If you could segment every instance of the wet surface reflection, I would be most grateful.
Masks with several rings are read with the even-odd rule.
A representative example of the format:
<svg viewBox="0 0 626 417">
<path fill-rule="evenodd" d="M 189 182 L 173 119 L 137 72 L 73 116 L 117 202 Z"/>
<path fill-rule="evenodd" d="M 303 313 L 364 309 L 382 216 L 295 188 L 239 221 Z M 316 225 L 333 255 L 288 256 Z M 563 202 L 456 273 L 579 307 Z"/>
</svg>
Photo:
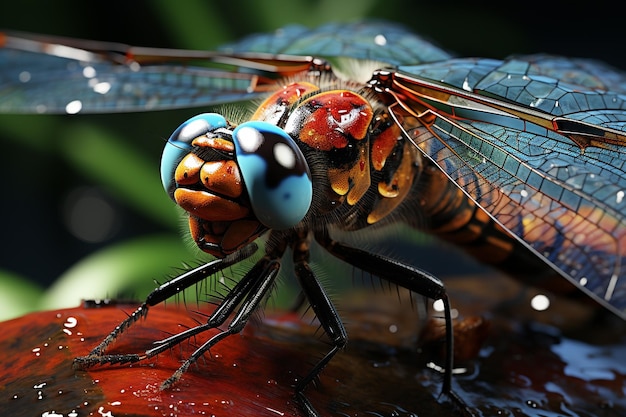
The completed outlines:
<svg viewBox="0 0 626 417">
<path fill-rule="evenodd" d="M 323 415 L 352 416 L 622 416 L 626 414 L 626 323 L 614 317 L 577 304 L 553 299 L 547 311 L 533 310 L 529 303 L 536 294 L 509 283 L 466 277 L 448 283 L 459 316 L 456 322 L 456 359 L 453 386 L 456 400 L 440 395 L 442 376 L 436 323 L 420 319 L 421 300 L 396 290 L 352 292 L 337 302 L 351 338 L 347 349 L 336 356 L 320 377 L 318 385 L 307 390 L 307 395 Z M 314 320 L 299 313 L 270 313 L 250 325 L 244 333 L 222 341 L 170 391 L 159 391 L 158 387 L 198 345 L 212 335 L 204 334 L 144 363 L 75 371 L 72 366 L 73 357 L 85 354 L 135 306 L 93 304 L 86 308 L 38 313 L 4 323 L 0 341 L 0 408 L 14 415 L 80 416 L 109 414 L 113 416 L 212 415 L 298 416 L 302 414 L 293 396 L 293 385 L 328 348 Z M 115 344 L 115 352 L 139 352 L 151 346 L 151 342 L 205 321 L 206 306 L 169 306 L 152 309 L 148 318 Z"/>
</svg>

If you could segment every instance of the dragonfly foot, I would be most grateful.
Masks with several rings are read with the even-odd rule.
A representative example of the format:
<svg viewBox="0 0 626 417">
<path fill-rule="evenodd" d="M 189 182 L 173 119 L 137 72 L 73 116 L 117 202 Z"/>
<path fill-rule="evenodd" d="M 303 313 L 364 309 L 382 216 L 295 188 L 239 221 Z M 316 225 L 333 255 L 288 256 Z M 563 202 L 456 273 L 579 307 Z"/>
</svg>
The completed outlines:
<svg viewBox="0 0 626 417">
<path fill-rule="evenodd" d="M 119 364 L 134 363 L 146 358 L 146 355 L 130 354 L 121 354 L 119 355 L 90 355 L 74 358 L 73 365 L 74 369 L 78 369 L 83 370 L 94 366 L 110 364 L 111 365 Z"/>
</svg>

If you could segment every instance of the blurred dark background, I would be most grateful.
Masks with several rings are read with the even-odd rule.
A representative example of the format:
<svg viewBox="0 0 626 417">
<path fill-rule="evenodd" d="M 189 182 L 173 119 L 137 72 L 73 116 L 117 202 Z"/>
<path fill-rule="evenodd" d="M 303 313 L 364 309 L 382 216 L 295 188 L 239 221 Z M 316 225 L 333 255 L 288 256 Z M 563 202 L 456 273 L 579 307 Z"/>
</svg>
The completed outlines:
<svg viewBox="0 0 626 417">
<path fill-rule="evenodd" d="M 141 296 L 154 285 L 141 274 L 159 278 L 159 271 L 178 265 L 186 246 L 178 243 L 181 227 L 165 194 L 158 190 L 158 163 L 163 143 L 180 122 L 199 111 L 192 109 L 147 114 L 79 116 L 0 116 L 0 171 L 2 182 L 0 270 L 26 284 L 19 289 L 30 297 L 44 297 L 50 286 L 89 256 L 116 249 L 145 274 L 133 273 L 145 283 L 132 289 Z M 209 49 L 251 33 L 269 31 L 291 23 L 315 26 L 328 21 L 379 18 L 400 22 L 457 55 L 501 58 L 511 54 L 541 52 L 601 59 L 625 69 L 623 19 L 614 7 L 601 2 L 575 8 L 572 3 L 508 2 L 484 4 L 456 1 L 427 2 L 390 0 L 330 1 L 295 0 L 285 1 L 166 1 L 49 2 L 24 0 L 1 5 L 0 28 L 81 38 L 114 41 L 137 45 L 192 49 Z M 74 230 L 68 216 L 73 210 L 93 215 L 85 221 L 92 226 L 84 236 Z M 106 296 L 94 282 L 109 279 L 110 275 L 96 276 L 91 272 L 89 285 L 79 290 L 83 297 Z M 447 266 L 435 260 L 423 266 L 441 274 L 449 273 Z M 90 158 L 103 159 L 106 154 L 110 171 L 92 165 Z M 154 246 L 139 245 L 144 237 Z M 112 291 L 123 289 L 125 284 L 117 284 Z M 41 308 L 58 305 L 47 301 Z M 26 307 L 35 308 L 40 305 L 34 302 Z M 57 292 L 47 297 L 63 297 Z M 112 171 L 120 175 L 111 180 Z M 125 169 L 132 164 L 138 169 Z M 173 245 L 183 248 L 178 253 Z"/>
</svg>

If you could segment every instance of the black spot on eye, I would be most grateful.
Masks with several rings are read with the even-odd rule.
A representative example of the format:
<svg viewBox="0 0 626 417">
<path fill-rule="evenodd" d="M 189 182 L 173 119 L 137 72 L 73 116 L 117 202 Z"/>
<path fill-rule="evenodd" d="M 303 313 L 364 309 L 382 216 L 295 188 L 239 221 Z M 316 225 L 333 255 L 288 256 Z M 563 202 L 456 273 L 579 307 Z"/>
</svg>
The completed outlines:
<svg viewBox="0 0 626 417">
<path fill-rule="evenodd" d="M 296 145 L 290 141 L 285 140 L 284 136 L 271 132 L 261 132 L 264 137 L 263 143 L 258 148 L 255 153 L 263 158 L 268 164 L 265 181 L 268 188 L 277 188 L 283 180 L 290 176 L 301 176 L 308 171 L 304 161 L 296 157 L 297 153 L 295 149 Z M 295 164 L 293 167 L 286 167 L 277 161 L 274 154 L 274 147 L 279 143 L 288 146 L 294 154 Z"/>
</svg>

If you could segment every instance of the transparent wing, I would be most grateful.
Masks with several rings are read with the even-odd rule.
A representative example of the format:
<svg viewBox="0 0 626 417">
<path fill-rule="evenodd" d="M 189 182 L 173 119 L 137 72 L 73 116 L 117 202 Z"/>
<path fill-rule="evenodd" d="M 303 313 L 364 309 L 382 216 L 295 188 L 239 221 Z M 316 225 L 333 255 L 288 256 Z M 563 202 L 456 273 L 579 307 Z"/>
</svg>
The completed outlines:
<svg viewBox="0 0 626 417">
<path fill-rule="evenodd" d="M 220 53 L 128 47 L 124 45 L 56 38 L 50 38 L 19 34 L 4 36 L 4 48 L 0 49 L 0 112 L 41 113 L 116 112 L 143 111 L 202 106 L 250 99 L 263 92 L 272 78 L 309 70 L 311 60 L 303 57 L 285 58 L 281 60 L 269 60 L 258 54 L 248 57 L 224 56 Z"/>
<path fill-rule="evenodd" d="M 515 57 L 507 61 L 468 59 L 450 61 L 447 65 L 427 65 L 401 68 L 391 88 L 404 109 L 394 109 L 417 146 L 490 215 L 560 273 L 609 309 L 626 318 L 626 192 L 624 121 L 626 117 L 626 105 L 623 94 L 626 75 L 599 63 L 544 56 Z M 410 118 L 420 119 L 421 126 L 415 127 Z"/>
<path fill-rule="evenodd" d="M 286 27 L 269 34 L 261 34 L 253 35 L 234 44 L 225 46 L 219 50 L 232 53 L 243 52 L 264 52 L 273 54 L 304 55 L 319 57 L 329 59 L 341 57 L 347 57 L 356 59 L 377 61 L 393 65 L 405 65 L 439 61 L 451 58 L 448 53 L 421 37 L 410 32 L 402 26 L 385 22 L 374 22 L 370 21 L 350 24 L 340 23 L 331 23 L 312 29 L 295 25 Z"/>
<path fill-rule="evenodd" d="M 266 35 L 255 35 L 216 51 L 191 51 L 133 47 L 119 44 L 22 34 L 0 34 L 0 111 L 34 113 L 117 112 L 141 111 L 204 106 L 251 99 L 265 91 L 274 79 L 307 71 L 315 58 L 331 58 L 344 57 L 381 61 L 389 64 L 418 63 L 448 58 L 447 54 L 401 27 L 385 23 L 357 23 L 349 25 L 332 24 L 313 29 L 291 26 Z"/>
<path fill-rule="evenodd" d="M 129 66 L 122 66 L 105 62 L 87 62 L 20 51 L 2 50 L 0 54 L 0 113 L 76 113 L 80 112 L 101 113 L 157 110 L 162 109 L 200 106 L 246 99 L 251 96 L 255 83 L 255 76 L 216 72 L 208 69 L 165 65 L 146 67 L 136 70 Z"/>
</svg>

